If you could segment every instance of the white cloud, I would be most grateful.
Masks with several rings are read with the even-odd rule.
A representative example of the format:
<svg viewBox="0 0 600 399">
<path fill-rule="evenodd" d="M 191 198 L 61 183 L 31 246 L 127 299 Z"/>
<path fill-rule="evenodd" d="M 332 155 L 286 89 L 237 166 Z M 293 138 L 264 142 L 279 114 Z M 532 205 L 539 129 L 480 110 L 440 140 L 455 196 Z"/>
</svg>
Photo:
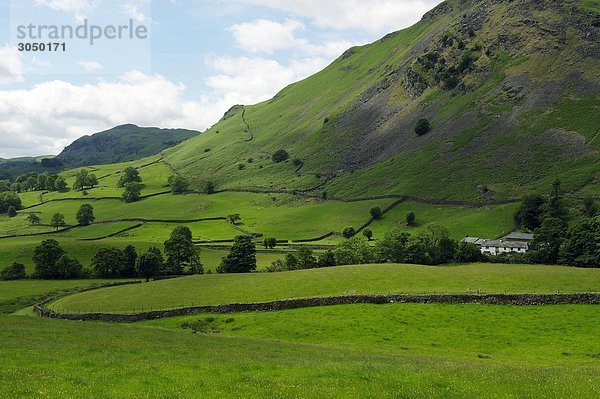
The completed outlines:
<svg viewBox="0 0 600 399">
<path fill-rule="evenodd" d="M 77 63 L 77 64 L 83 67 L 85 71 L 92 71 L 102 69 L 102 65 L 99 63 L 95 61 L 81 61 Z"/>
<path fill-rule="evenodd" d="M 4 157 L 56 153 L 60 152 L 63 147 L 82 135 L 104 130 L 120 124 L 133 123 L 144 126 L 179 127 L 202 129 L 219 118 L 227 105 L 218 102 L 188 101 L 183 96 L 185 89 L 184 85 L 176 84 L 159 75 L 148 75 L 138 72 L 128 72 L 112 82 L 102 82 L 95 84 L 76 85 L 58 80 L 38 84 L 27 90 L 0 91 L 0 156 Z"/>
<path fill-rule="evenodd" d="M 17 48 L 6 44 L 4 47 L 0 47 L 0 85 L 16 83 L 23 81 L 23 71 L 24 67 L 21 58 L 21 56 Z"/>
<path fill-rule="evenodd" d="M 313 0 L 239 0 L 244 3 L 263 6 L 287 12 L 311 19 L 317 26 L 331 28 L 339 30 L 352 29 L 362 29 L 374 33 L 386 33 L 403 28 L 415 22 L 426 12 L 442 0 L 355 0 L 335 1 Z"/>
<path fill-rule="evenodd" d="M 212 88 L 214 93 L 222 98 L 225 103 L 232 105 L 237 103 L 250 104 L 269 99 L 286 85 L 304 78 L 326 66 L 328 61 L 321 58 L 309 58 L 291 61 L 288 65 L 284 65 L 274 60 L 255 57 L 237 57 L 239 58 L 213 56 L 206 59 L 206 63 L 214 69 L 217 73 L 206 80 L 207 85 Z"/>
<path fill-rule="evenodd" d="M 48 7 L 56 11 L 60 11 L 68 13 L 72 13 L 78 23 L 83 23 L 85 16 L 84 14 L 96 8 L 100 0 L 35 0 L 36 5 Z"/>
<path fill-rule="evenodd" d="M 147 17 L 137 4 L 133 3 L 129 3 L 121 5 L 120 6 L 120 7 L 128 17 L 133 19 L 140 23 L 147 22 L 149 21 L 149 17 Z"/>
<path fill-rule="evenodd" d="M 226 29 L 232 33 L 236 42 L 236 46 L 251 53 L 258 53 L 271 54 L 276 51 L 280 50 L 293 49 L 301 51 L 311 56 L 320 56 L 335 57 L 351 46 L 357 44 L 349 41 L 335 41 L 317 45 L 309 43 L 306 39 L 296 37 L 295 32 L 306 28 L 303 23 L 295 20 L 287 20 L 283 23 L 262 19 L 256 21 L 236 24 Z"/>
</svg>

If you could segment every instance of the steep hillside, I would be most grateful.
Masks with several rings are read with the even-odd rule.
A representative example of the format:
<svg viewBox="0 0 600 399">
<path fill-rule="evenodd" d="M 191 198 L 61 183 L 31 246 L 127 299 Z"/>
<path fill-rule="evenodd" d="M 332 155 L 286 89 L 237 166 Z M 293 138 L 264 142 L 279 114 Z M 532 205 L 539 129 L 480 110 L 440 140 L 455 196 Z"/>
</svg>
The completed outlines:
<svg viewBox="0 0 600 399">
<path fill-rule="evenodd" d="M 529 191 L 547 190 L 551 180 L 560 177 L 566 189 L 584 194 L 600 194 L 600 44 L 600 8 L 595 1 L 519 0 L 447 0 L 428 13 L 415 26 L 388 35 L 369 45 L 351 48 L 321 72 L 285 88 L 270 101 L 250 106 L 234 106 L 216 125 L 186 143 L 164 151 L 166 161 L 180 173 L 191 178 L 198 187 L 211 180 L 220 189 L 299 190 L 348 198 L 402 193 L 426 198 L 480 201 L 519 197 Z M 432 130 L 418 137 L 413 129 L 420 118 L 428 118 Z M 275 164 L 270 156 L 279 149 L 288 150 L 289 160 Z"/>
<path fill-rule="evenodd" d="M 123 162 L 138 159 L 156 154 L 165 149 L 199 134 L 200 132 L 181 129 L 166 129 L 138 127 L 132 124 L 126 124 L 89 136 L 83 136 L 65 148 L 56 158 L 72 167 Z"/>
</svg>

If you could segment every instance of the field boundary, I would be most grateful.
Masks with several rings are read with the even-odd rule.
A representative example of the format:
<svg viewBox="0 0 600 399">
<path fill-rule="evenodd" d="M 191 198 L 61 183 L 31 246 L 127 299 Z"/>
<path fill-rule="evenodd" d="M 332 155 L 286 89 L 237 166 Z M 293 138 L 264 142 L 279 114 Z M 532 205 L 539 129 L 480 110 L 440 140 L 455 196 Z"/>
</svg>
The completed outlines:
<svg viewBox="0 0 600 399">
<path fill-rule="evenodd" d="M 350 295 L 300 298 L 276 300 L 264 302 L 238 303 L 184 307 L 165 310 L 158 310 L 136 313 L 60 313 L 46 307 L 48 303 L 62 297 L 76 293 L 91 290 L 86 289 L 49 298 L 35 305 L 33 311 L 41 317 L 60 319 L 86 321 L 131 322 L 204 313 L 226 313 L 275 311 L 311 307 L 356 304 L 418 303 L 423 304 L 439 303 L 444 304 L 472 304 L 495 305 L 530 306 L 568 304 L 591 304 L 600 305 L 600 293 L 537 294 L 384 294 Z M 93 287 L 97 289 L 102 287 Z"/>
</svg>

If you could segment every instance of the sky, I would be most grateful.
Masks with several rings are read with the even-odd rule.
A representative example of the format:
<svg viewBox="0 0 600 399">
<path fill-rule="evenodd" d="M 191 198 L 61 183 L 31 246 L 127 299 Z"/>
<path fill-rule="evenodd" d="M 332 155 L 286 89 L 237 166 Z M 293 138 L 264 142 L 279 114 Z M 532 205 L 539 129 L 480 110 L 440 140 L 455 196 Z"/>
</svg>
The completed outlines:
<svg viewBox="0 0 600 399">
<path fill-rule="evenodd" d="M 320 71 L 350 46 L 367 44 L 390 32 L 410 26 L 441 1 L 436 0 L 126 0 L 0 0 L 0 158 L 57 154 L 77 138 L 126 123 L 167 128 L 187 128 L 201 131 L 217 122 L 226 110 L 236 104 L 252 104 L 269 99 L 285 86 Z M 30 51 L 32 43 L 44 43 L 44 51 Z"/>
</svg>

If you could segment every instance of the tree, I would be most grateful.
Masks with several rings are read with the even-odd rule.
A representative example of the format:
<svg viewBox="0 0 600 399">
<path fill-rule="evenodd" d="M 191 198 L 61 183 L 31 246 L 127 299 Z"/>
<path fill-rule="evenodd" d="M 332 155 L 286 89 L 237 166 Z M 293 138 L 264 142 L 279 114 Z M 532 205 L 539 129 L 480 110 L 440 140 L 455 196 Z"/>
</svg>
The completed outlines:
<svg viewBox="0 0 600 399">
<path fill-rule="evenodd" d="M 567 232 L 568 224 L 559 218 L 549 217 L 545 219 L 540 227 L 534 231 L 534 240 L 532 244 L 533 248 L 536 250 L 532 258 L 536 263 L 555 264 L 559 261 L 559 253 L 562 242 Z"/>
<path fill-rule="evenodd" d="M 184 194 L 188 189 L 189 185 L 188 180 L 183 177 L 178 175 L 174 175 L 170 177 L 168 182 L 171 188 L 172 193 L 175 194 Z"/>
<path fill-rule="evenodd" d="M 87 226 L 94 222 L 95 218 L 92 205 L 88 204 L 82 204 L 76 214 L 76 218 L 79 224 L 83 226 Z"/>
<path fill-rule="evenodd" d="M 374 258 L 372 249 L 364 238 L 356 236 L 348 239 L 337 246 L 334 251 L 335 263 L 338 265 L 363 264 L 372 263 Z"/>
<path fill-rule="evenodd" d="M 426 119 L 422 119 L 418 120 L 415 126 L 414 131 L 418 136 L 421 136 L 429 132 L 431 127 L 430 122 Z"/>
<path fill-rule="evenodd" d="M 139 174 L 138 170 L 132 167 L 127 167 L 123 172 L 118 182 L 118 187 L 125 187 L 126 184 L 131 183 L 141 183 L 142 179 Z"/>
<path fill-rule="evenodd" d="M 121 274 L 124 277 L 133 277 L 137 275 L 136 269 L 136 265 L 137 255 L 136 248 L 132 245 L 127 245 L 123 251 L 123 258 L 124 262 Z"/>
<path fill-rule="evenodd" d="M 0 271 L 0 280 L 18 280 L 26 278 L 25 266 L 23 264 L 13 261 L 13 263 Z"/>
<path fill-rule="evenodd" d="M 362 233 L 364 237 L 366 237 L 368 241 L 371 241 L 373 234 L 372 230 L 368 228 L 365 228 Z"/>
<path fill-rule="evenodd" d="M 87 187 L 92 187 L 98 184 L 98 181 L 95 174 L 91 173 L 86 169 L 82 169 L 77 173 L 73 187 L 74 189 L 79 191 L 83 190 Z"/>
<path fill-rule="evenodd" d="M 356 235 L 356 230 L 352 227 L 347 227 L 343 229 L 342 234 L 343 237 L 348 239 Z"/>
<path fill-rule="evenodd" d="M 217 269 L 217 273 L 244 273 L 256 270 L 256 249 L 251 237 L 243 235 L 236 237 L 229 253 L 226 257 L 223 257 L 220 265 Z"/>
<path fill-rule="evenodd" d="M 162 267 L 162 262 L 160 257 L 154 252 L 148 251 L 140 256 L 137 260 L 135 265 L 135 269 L 140 277 L 145 278 L 147 283 L 152 277 L 154 277 L 159 274 Z"/>
<path fill-rule="evenodd" d="M 30 212 L 27 217 L 26 219 L 28 220 L 31 225 L 36 225 L 40 223 L 41 221 L 40 217 L 35 213 L 34 212 Z"/>
<path fill-rule="evenodd" d="M 568 220 L 568 213 L 562 199 L 562 194 L 561 181 L 557 179 L 552 184 L 552 190 L 549 199 L 543 208 L 543 218 L 554 218 L 559 219 L 565 222 Z"/>
<path fill-rule="evenodd" d="M 298 269 L 309 269 L 317 267 L 317 258 L 313 254 L 312 250 L 308 248 L 303 247 L 297 250 L 297 254 L 298 264 Z"/>
<path fill-rule="evenodd" d="M 286 150 L 282 149 L 280 149 L 273 154 L 272 157 L 273 162 L 278 163 L 286 161 L 289 157 L 289 155 Z"/>
<path fill-rule="evenodd" d="M 21 200 L 15 192 L 9 191 L 0 193 L 0 214 L 7 213 L 10 207 L 12 207 L 16 210 L 22 209 L 22 205 Z"/>
<path fill-rule="evenodd" d="M 35 273 L 36 277 L 44 279 L 53 279 L 60 278 L 55 268 L 55 265 L 59 258 L 63 256 L 65 252 L 57 241 L 52 239 L 41 241 L 41 244 L 34 249 L 33 260 L 35 264 Z"/>
<path fill-rule="evenodd" d="M 124 191 L 122 195 L 123 200 L 127 203 L 135 202 L 139 200 L 141 196 L 142 184 L 135 182 L 126 183 L 124 187 Z"/>
<path fill-rule="evenodd" d="M 336 265 L 334 252 L 331 250 L 326 251 L 328 252 L 323 253 L 318 257 L 317 266 L 320 267 L 329 267 L 334 266 Z"/>
<path fill-rule="evenodd" d="M 410 235 L 407 233 L 402 231 L 398 228 L 392 228 L 385 233 L 383 239 L 378 240 L 375 250 L 378 261 L 382 262 L 401 263 L 405 261 L 406 255 L 406 248 Z"/>
<path fill-rule="evenodd" d="M 66 226 L 65 221 L 65 216 L 58 212 L 52 215 L 50 223 L 51 227 L 54 227 L 58 231 L 60 227 Z"/>
<path fill-rule="evenodd" d="M 377 206 L 370 209 L 370 214 L 373 219 L 377 220 L 381 219 L 382 215 L 382 211 L 380 207 Z"/>
<path fill-rule="evenodd" d="M 234 225 L 240 221 L 242 220 L 240 214 L 233 214 L 226 216 L 227 221 L 232 224 Z"/>
<path fill-rule="evenodd" d="M 169 239 L 164 243 L 165 251 L 167 258 L 167 271 L 169 274 L 176 275 L 183 274 L 185 266 L 189 266 L 192 273 L 201 273 L 203 270 L 196 249 L 193 244 L 191 230 L 185 226 L 177 226 L 172 231 Z"/>
<path fill-rule="evenodd" d="M 483 260 L 483 255 L 479 247 L 472 243 L 462 241 L 457 245 L 457 249 L 455 253 L 454 262 L 461 263 L 466 263 L 477 262 Z"/>
<path fill-rule="evenodd" d="M 414 212 L 412 211 L 411 211 L 407 213 L 405 218 L 407 226 L 413 226 L 415 222 L 416 216 Z"/>
<path fill-rule="evenodd" d="M 205 188 L 205 193 L 210 195 L 215 193 L 215 185 L 214 183 L 209 181 L 209 182 L 206 183 Z"/>
<path fill-rule="evenodd" d="M 560 251 L 561 261 L 566 264 L 581 267 L 600 267 L 600 215 L 590 219 L 586 219 L 580 222 L 569 229 L 563 242 Z"/>
<path fill-rule="evenodd" d="M 15 207 L 11 205 L 11 207 L 10 205 L 7 211 L 7 215 L 10 217 L 14 217 L 17 216 L 17 211 Z"/>
<path fill-rule="evenodd" d="M 118 248 L 112 247 L 103 247 L 105 248 L 100 248 L 92 258 L 91 265 L 97 277 L 109 278 L 123 277 L 122 273 L 125 260 L 123 251 Z"/>
<path fill-rule="evenodd" d="M 63 177 L 62 176 L 58 176 L 54 182 L 53 187 L 54 185 L 54 190 L 59 191 L 61 192 L 66 190 L 67 188 L 67 184 Z"/>
<path fill-rule="evenodd" d="M 584 214 L 589 217 L 594 217 L 598 212 L 598 206 L 596 205 L 594 197 L 590 196 L 588 196 L 583 200 L 584 210 Z"/>
<path fill-rule="evenodd" d="M 67 254 L 63 254 L 56 262 L 55 267 L 57 275 L 62 279 L 68 279 L 81 278 L 84 274 L 83 267 L 79 261 L 73 257 Z"/>
<path fill-rule="evenodd" d="M 266 249 L 272 249 L 276 246 L 277 242 L 276 238 L 274 237 L 268 237 L 263 240 L 263 245 L 265 248 Z"/>
<path fill-rule="evenodd" d="M 294 165 L 294 166 L 298 167 L 302 165 L 303 163 L 303 162 L 300 158 L 296 158 L 292 161 Z"/>
<path fill-rule="evenodd" d="M 542 209 L 545 203 L 545 199 L 539 195 L 530 195 L 523 198 L 523 200 L 520 206 L 514 214 L 514 221 L 517 229 L 524 228 L 528 229 L 532 231 L 541 226 L 542 220 Z"/>
</svg>

